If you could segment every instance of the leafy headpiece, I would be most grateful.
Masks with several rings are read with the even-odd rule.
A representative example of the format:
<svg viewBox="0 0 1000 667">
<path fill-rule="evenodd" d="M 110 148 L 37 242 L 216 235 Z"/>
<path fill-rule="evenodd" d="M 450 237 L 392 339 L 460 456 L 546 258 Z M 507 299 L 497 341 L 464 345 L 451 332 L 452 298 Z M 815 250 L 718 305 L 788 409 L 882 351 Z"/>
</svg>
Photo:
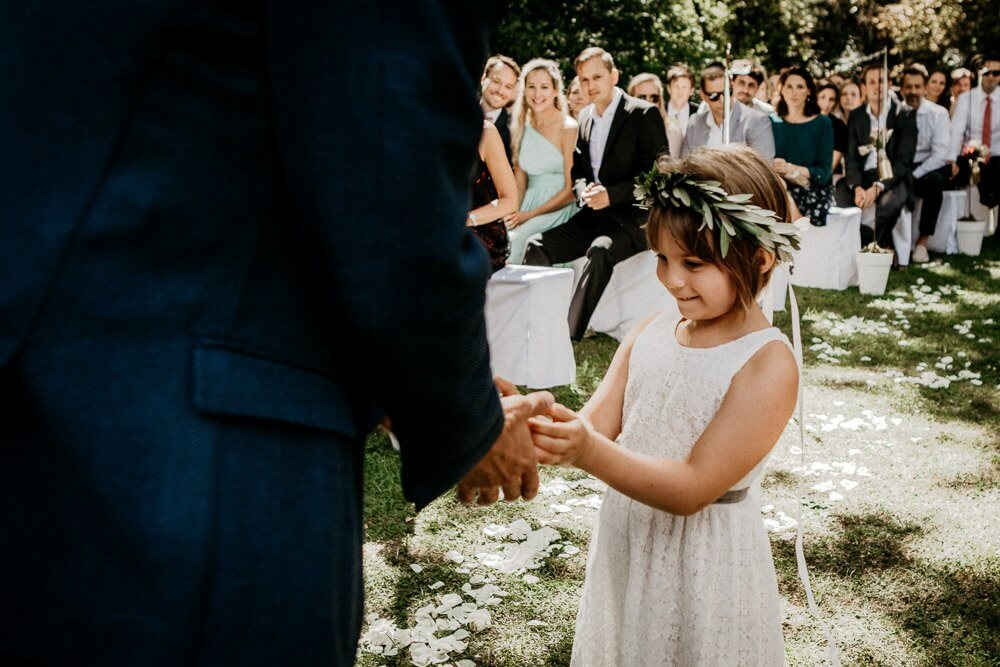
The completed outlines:
<svg viewBox="0 0 1000 667">
<path fill-rule="evenodd" d="M 719 249 L 723 258 L 727 255 L 731 240 L 735 238 L 751 239 L 774 254 L 780 262 L 793 263 L 791 251 L 799 248 L 798 230 L 794 225 L 781 222 L 774 212 L 749 203 L 752 194 L 728 194 L 718 181 L 700 180 L 681 170 L 682 161 L 661 156 L 651 170 L 637 177 L 634 195 L 640 208 L 649 209 L 653 204 L 666 208 L 689 208 L 701 215 L 702 219 L 699 229 L 718 230 Z"/>
</svg>

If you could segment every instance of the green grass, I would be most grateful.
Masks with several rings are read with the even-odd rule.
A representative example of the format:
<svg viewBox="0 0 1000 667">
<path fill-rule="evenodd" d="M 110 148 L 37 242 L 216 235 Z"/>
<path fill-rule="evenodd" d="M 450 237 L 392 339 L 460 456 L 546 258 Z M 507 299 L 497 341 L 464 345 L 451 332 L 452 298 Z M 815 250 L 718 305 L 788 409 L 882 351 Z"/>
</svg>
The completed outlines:
<svg viewBox="0 0 1000 667">
<path fill-rule="evenodd" d="M 816 599 L 833 632 L 844 665 L 1000 665 L 1000 530 L 996 529 L 1000 488 L 1000 253 L 994 238 L 979 258 L 952 256 L 927 266 L 892 273 L 886 297 L 861 297 L 855 288 L 843 292 L 797 289 L 804 320 L 807 445 L 804 459 L 789 449 L 798 444 L 797 430 L 788 428 L 773 452 L 764 477 L 765 502 L 792 517 L 804 497 L 805 549 Z M 451 659 L 469 658 L 479 665 L 568 665 L 589 537 L 597 511 L 580 508 L 557 514 L 549 506 L 568 497 L 484 508 L 460 506 L 451 495 L 439 499 L 418 515 L 403 498 L 398 483 L 398 461 L 384 436 L 372 435 L 366 449 L 366 610 L 409 626 L 417 609 L 447 592 L 457 592 L 471 575 L 458 573 L 444 553 L 454 549 L 469 557 L 492 543 L 481 530 L 489 524 L 525 519 L 536 529 L 545 520 L 582 551 L 568 558 L 549 557 L 535 574 L 541 580 L 532 586 L 511 575 L 494 574 L 493 582 L 509 593 L 501 604 L 492 608 L 493 626 L 472 636 L 465 652 Z M 826 640 L 808 610 L 797 572 L 792 541 L 772 533 L 772 546 L 784 607 L 785 654 L 790 665 L 824 665 Z M 577 409 L 596 388 L 618 344 L 607 336 L 594 336 L 576 345 L 577 384 L 553 390 L 559 401 Z M 849 462 L 869 468 L 872 477 L 850 477 L 860 483 L 837 502 L 810 488 L 820 481 L 849 477 L 830 473 L 804 479 L 795 469 L 804 462 Z M 835 337 L 820 323 L 831 315 L 886 321 L 911 344 L 901 346 L 893 333 Z M 905 330 L 892 302 L 898 293 L 909 301 L 910 288 L 920 279 L 933 291 L 949 285 L 961 288 L 927 311 L 902 310 L 910 327 Z M 978 387 L 965 380 L 937 389 L 894 381 L 889 372 L 916 376 L 919 363 L 940 374 L 957 373 L 967 361 L 980 378 Z M 870 415 L 887 418 L 885 430 L 822 430 L 837 415 L 874 422 Z M 847 351 L 833 364 L 809 348 L 814 337 Z M 405 653 L 394 659 L 360 653 L 359 665 L 410 665 Z M 582 474 L 568 469 L 543 469 L 541 478 L 581 479 Z M 959 362 L 950 372 L 933 367 L 945 355 Z M 953 327 L 972 319 L 974 338 L 968 338 Z M 788 313 L 777 313 L 776 325 L 790 332 Z M 437 580 L 446 584 L 434 592 L 428 586 Z M 419 574 L 409 568 L 412 562 L 424 566 Z M 533 618 L 548 625 L 527 626 Z"/>
</svg>

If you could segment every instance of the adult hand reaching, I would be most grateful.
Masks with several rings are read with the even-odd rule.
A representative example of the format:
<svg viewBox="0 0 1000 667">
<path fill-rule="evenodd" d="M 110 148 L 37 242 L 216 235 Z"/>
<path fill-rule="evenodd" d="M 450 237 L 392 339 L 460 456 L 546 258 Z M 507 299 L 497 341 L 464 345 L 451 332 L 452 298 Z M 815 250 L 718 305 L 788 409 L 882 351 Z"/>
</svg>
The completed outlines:
<svg viewBox="0 0 1000 667">
<path fill-rule="evenodd" d="M 505 500 L 511 502 L 521 497 L 528 501 L 536 495 L 539 485 L 536 454 L 527 423 L 528 418 L 548 413 L 554 403 L 554 397 L 548 392 L 534 392 L 525 396 L 521 396 L 513 384 L 501 378 L 496 378 L 495 382 L 502 395 L 501 400 L 505 417 L 504 426 L 499 438 L 486 455 L 458 484 L 458 497 L 461 502 L 468 503 L 474 500 L 481 505 L 489 505 L 497 500 L 502 486 Z"/>
</svg>

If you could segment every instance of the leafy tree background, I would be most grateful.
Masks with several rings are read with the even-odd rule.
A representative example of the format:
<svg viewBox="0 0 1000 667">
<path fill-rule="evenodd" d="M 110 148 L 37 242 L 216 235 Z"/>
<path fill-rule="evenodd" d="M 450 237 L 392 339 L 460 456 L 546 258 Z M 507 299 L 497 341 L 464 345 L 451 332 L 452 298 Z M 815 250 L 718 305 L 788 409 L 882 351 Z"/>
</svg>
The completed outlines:
<svg viewBox="0 0 1000 667">
<path fill-rule="evenodd" d="M 805 64 L 816 73 L 853 73 L 866 54 L 873 54 L 888 46 L 893 67 L 914 61 L 947 69 L 967 64 L 973 55 L 985 49 L 1000 49 L 1000 0 L 904 0 L 896 3 L 877 0 L 640 0 L 510 0 L 507 13 L 493 36 L 493 51 L 509 55 L 522 63 L 536 56 L 556 59 L 568 75 L 572 70 L 572 59 L 585 47 L 598 44 L 611 52 L 625 78 L 646 70 L 663 75 L 672 64 L 684 63 L 697 70 L 712 60 L 721 59 L 727 42 L 732 44 L 734 57 L 755 56 L 769 71 L 791 64 Z"/>
</svg>

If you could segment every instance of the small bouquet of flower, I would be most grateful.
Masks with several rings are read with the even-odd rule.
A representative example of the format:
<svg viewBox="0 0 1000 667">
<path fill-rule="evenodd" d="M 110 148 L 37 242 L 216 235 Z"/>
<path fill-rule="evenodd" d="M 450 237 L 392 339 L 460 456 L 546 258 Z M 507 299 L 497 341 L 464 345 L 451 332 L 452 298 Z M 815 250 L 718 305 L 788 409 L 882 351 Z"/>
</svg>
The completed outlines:
<svg viewBox="0 0 1000 667">
<path fill-rule="evenodd" d="M 967 214 L 960 220 L 967 221 L 975 220 L 972 214 L 972 187 L 980 182 L 981 174 L 981 165 L 989 160 L 991 154 L 989 146 L 977 141 L 971 141 L 963 145 L 960 154 L 960 159 L 966 160 L 969 164 L 969 182 L 967 186 Z"/>
<path fill-rule="evenodd" d="M 876 150 L 877 160 L 878 179 L 883 181 L 891 179 L 893 176 L 892 164 L 887 155 L 886 148 L 893 132 L 892 128 L 879 128 L 872 131 L 869 143 L 858 147 L 858 151 L 860 155 L 867 156 L 872 150 Z"/>
</svg>

